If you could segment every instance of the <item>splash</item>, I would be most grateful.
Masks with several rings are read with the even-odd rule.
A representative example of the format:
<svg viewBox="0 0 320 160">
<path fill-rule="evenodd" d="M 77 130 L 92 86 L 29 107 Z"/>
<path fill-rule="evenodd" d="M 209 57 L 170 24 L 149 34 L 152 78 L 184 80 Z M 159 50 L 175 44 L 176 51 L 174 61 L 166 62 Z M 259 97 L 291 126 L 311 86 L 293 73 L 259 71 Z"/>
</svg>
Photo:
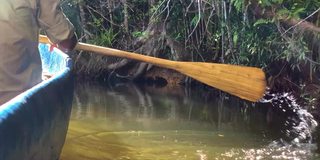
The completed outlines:
<svg viewBox="0 0 320 160">
<path fill-rule="evenodd" d="M 260 100 L 261 103 L 268 103 L 272 104 L 273 107 L 276 107 L 285 113 L 285 112 L 289 114 L 289 115 L 286 120 L 284 125 L 286 129 L 285 132 L 286 136 L 291 138 L 292 139 L 291 143 L 299 143 L 304 142 L 311 143 L 312 138 L 312 134 L 318 124 L 315 120 L 313 116 L 305 109 L 297 103 L 295 98 L 292 94 L 292 93 L 285 92 L 281 93 L 271 93 L 268 91 L 265 95 L 263 99 Z"/>
<path fill-rule="evenodd" d="M 285 114 L 282 115 L 287 115 L 286 119 L 283 125 L 284 132 L 286 137 L 273 141 L 267 145 L 260 148 L 246 149 L 232 149 L 220 155 L 222 158 L 245 159 L 288 159 L 292 160 L 307 159 L 315 159 L 314 153 L 317 148 L 316 144 L 312 144 L 312 134 L 318 124 L 314 119 L 314 117 L 305 109 L 297 103 L 296 98 L 292 94 L 287 92 L 279 93 L 270 93 L 269 91 L 265 94 L 264 98 L 259 101 L 261 103 L 270 103 L 276 109 Z M 320 158 L 318 156 L 315 157 Z"/>
<path fill-rule="evenodd" d="M 315 144 L 302 144 L 298 146 L 291 144 L 283 145 L 283 143 L 278 141 L 275 141 L 263 148 L 257 149 L 232 149 L 229 151 L 223 154 L 221 154 L 222 159 L 226 159 L 224 158 L 231 159 L 257 159 L 255 160 L 264 159 L 272 159 L 287 160 L 285 159 L 291 160 L 312 159 L 313 159 L 317 157 L 313 153 L 316 149 L 317 148 Z"/>
</svg>

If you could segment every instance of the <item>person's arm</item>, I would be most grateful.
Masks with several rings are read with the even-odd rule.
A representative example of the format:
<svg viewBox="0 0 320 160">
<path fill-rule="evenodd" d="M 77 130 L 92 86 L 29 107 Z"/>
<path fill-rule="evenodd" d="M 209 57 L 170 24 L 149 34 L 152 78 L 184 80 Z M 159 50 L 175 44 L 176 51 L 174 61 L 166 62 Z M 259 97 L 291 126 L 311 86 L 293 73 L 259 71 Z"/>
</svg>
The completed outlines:
<svg viewBox="0 0 320 160">
<path fill-rule="evenodd" d="M 58 48 L 64 51 L 68 51 L 73 50 L 77 43 L 77 38 L 74 32 L 74 28 L 70 21 L 68 20 L 61 10 L 60 5 L 60 0 L 40 0 L 37 2 L 39 2 L 38 6 L 39 8 L 38 21 L 41 29 L 43 29 L 48 37 L 52 43 L 57 45 Z"/>
</svg>

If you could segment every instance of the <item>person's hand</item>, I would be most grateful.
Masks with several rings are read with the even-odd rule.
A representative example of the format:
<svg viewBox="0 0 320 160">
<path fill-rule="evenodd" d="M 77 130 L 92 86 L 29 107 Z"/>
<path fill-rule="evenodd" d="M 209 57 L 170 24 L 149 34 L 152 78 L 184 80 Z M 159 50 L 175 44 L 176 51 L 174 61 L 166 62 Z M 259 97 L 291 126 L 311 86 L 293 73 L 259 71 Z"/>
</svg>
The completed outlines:
<svg viewBox="0 0 320 160">
<path fill-rule="evenodd" d="M 73 50 L 77 44 L 77 36 L 74 34 L 72 38 L 64 40 L 57 44 L 52 44 L 50 48 L 50 51 L 53 50 L 54 46 L 55 47 L 59 49 L 64 52 L 68 52 Z"/>
<path fill-rule="evenodd" d="M 56 44 L 50 44 L 49 52 L 50 51 L 51 52 L 55 49 L 53 48 L 58 48 Z"/>
</svg>

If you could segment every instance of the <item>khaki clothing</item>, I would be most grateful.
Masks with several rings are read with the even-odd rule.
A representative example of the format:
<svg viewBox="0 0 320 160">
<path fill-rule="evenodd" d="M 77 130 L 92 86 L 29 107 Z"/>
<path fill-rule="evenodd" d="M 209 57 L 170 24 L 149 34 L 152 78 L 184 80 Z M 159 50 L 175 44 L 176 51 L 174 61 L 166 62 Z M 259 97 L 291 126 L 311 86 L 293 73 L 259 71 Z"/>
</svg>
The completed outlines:
<svg viewBox="0 0 320 160">
<path fill-rule="evenodd" d="M 38 49 L 38 37 L 40 27 L 44 31 L 53 43 L 58 43 L 61 41 L 71 38 L 74 32 L 72 24 L 66 19 L 59 6 L 60 0 L 0 0 L 0 100 L 3 93 L 11 93 L 28 89 L 41 81 L 42 70 L 40 57 Z"/>
<path fill-rule="evenodd" d="M 24 91 L 17 91 L 7 92 L 3 91 L 5 92 L 0 92 L 0 98 L 1 96 L 0 101 L 0 108 L 1 106 L 1 105 L 5 103 L 14 97 Z"/>
</svg>

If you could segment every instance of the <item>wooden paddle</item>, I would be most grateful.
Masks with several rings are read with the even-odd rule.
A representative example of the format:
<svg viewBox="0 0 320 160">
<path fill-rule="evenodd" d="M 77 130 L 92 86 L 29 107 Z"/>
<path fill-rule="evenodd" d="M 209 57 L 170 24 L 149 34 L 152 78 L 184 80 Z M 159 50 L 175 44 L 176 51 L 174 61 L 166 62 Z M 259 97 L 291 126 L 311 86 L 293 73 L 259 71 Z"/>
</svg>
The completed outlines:
<svg viewBox="0 0 320 160">
<path fill-rule="evenodd" d="M 265 73 L 261 69 L 257 68 L 226 64 L 209 63 L 201 62 L 182 62 L 174 61 L 153 57 L 130 52 L 109 48 L 88 44 L 79 42 L 74 49 L 87 51 L 109 56 L 113 56 L 131 59 L 148 63 L 158 66 L 175 70 L 190 77 L 208 85 L 244 99 L 254 102 L 258 101 L 264 94 L 266 87 Z M 46 36 L 40 35 L 39 40 L 42 43 L 51 43 Z"/>
</svg>

